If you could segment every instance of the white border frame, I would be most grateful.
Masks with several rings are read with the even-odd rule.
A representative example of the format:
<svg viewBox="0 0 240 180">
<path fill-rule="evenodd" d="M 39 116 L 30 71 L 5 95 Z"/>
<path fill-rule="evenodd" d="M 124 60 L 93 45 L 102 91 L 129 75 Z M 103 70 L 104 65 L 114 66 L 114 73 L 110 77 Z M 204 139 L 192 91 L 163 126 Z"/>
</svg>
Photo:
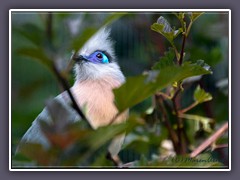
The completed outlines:
<svg viewBox="0 0 240 180">
<path fill-rule="evenodd" d="M 50 169 L 46 168 L 38 169 L 22 169 L 12 168 L 11 165 L 12 164 L 11 151 L 12 148 L 11 145 L 11 92 L 9 92 L 9 167 L 9 171 L 231 171 L 231 10 L 229 9 L 10 9 L 9 12 L 9 91 L 11 90 L 11 59 L 12 61 L 11 54 L 11 22 L 11 16 L 13 11 L 16 12 L 102 12 L 100 13 L 107 12 L 132 12 L 136 13 L 137 12 L 141 13 L 148 12 L 177 12 L 181 11 L 190 12 L 192 11 L 197 12 L 228 12 L 229 14 L 229 69 L 228 80 L 229 92 L 229 99 L 228 103 L 229 107 L 229 159 L 229 169 L 145 169 L 141 168 L 137 169 L 85 169 Z"/>
</svg>

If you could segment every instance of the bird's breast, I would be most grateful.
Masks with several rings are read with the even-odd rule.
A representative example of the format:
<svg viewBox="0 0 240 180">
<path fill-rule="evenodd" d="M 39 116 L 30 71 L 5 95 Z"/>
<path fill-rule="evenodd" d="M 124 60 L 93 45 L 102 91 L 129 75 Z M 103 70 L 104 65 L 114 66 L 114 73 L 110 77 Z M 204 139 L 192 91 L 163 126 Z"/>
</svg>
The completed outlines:
<svg viewBox="0 0 240 180">
<path fill-rule="evenodd" d="M 118 111 L 114 103 L 114 95 L 112 91 L 112 89 L 120 86 L 121 84 L 122 83 L 114 79 L 108 78 L 102 78 L 104 79 L 92 80 L 87 80 L 80 82 L 76 82 L 74 86 L 73 86 L 71 90 L 79 106 L 86 111 L 85 111 L 87 119 L 90 121 L 91 125 L 95 128 L 109 124 L 109 123 L 114 117 L 117 113 Z M 126 119 L 127 118 L 118 118 L 118 121 L 122 121 Z"/>
</svg>

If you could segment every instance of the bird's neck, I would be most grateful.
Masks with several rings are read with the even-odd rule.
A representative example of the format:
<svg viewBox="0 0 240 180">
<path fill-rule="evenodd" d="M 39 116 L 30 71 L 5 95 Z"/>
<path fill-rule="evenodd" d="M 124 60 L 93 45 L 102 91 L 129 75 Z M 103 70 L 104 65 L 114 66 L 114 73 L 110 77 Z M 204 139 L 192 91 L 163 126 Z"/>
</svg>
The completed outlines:
<svg viewBox="0 0 240 180">
<path fill-rule="evenodd" d="M 97 86 L 101 86 L 101 88 L 106 89 L 104 88 L 109 89 L 111 89 L 119 87 L 123 82 L 123 80 L 122 79 L 118 79 L 113 77 L 100 77 L 102 78 L 91 79 L 81 80 L 77 80 L 72 88 L 80 86 L 78 87 L 81 88 L 83 86 L 94 86 L 92 85 Z"/>
</svg>

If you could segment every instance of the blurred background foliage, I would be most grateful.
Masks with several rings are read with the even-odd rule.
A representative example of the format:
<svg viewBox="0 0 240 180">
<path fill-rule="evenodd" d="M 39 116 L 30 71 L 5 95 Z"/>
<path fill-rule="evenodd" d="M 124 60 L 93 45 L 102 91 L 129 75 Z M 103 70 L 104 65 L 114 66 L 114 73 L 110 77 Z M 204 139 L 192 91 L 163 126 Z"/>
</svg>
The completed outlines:
<svg viewBox="0 0 240 180">
<path fill-rule="evenodd" d="M 93 13 L 80 13 L 74 12 L 70 13 L 62 12 L 49 13 L 43 12 L 12 12 L 12 67 L 12 85 L 11 94 L 12 100 L 11 104 L 12 124 L 12 155 L 13 155 L 20 140 L 23 135 L 30 126 L 32 122 L 43 109 L 47 99 L 54 97 L 59 94 L 62 90 L 55 77 L 48 65 L 43 59 L 45 55 L 56 60 L 59 69 L 64 70 L 68 65 L 73 51 L 71 50 L 81 48 L 76 46 L 82 43 L 104 24 L 112 22 L 109 26 L 111 27 L 111 36 L 115 43 L 116 54 L 121 68 L 125 76 L 135 76 L 149 70 L 164 54 L 170 46 L 169 42 L 161 35 L 151 30 L 151 25 L 156 22 L 159 16 L 163 16 L 176 29 L 180 27 L 180 21 L 171 13 L 127 13 L 129 14 L 118 13 L 114 14 L 97 12 Z M 193 95 L 198 83 L 207 92 L 212 95 L 212 100 L 201 104 L 195 108 L 190 110 L 191 114 L 208 117 L 214 120 L 209 124 L 211 131 L 207 133 L 203 127 L 203 124 L 195 121 L 186 121 L 186 132 L 189 138 L 190 145 L 189 149 L 194 149 L 214 131 L 214 129 L 218 129 L 224 122 L 228 121 L 228 62 L 229 48 L 228 13 L 217 13 L 207 12 L 202 15 L 192 27 L 191 31 L 187 39 L 185 50 L 185 61 L 195 62 L 197 60 L 202 59 L 210 66 L 213 73 L 196 80 L 187 82 L 182 95 L 181 102 L 181 107 L 186 107 L 193 102 Z M 165 127 L 160 125 L 151 119 L 152 97 L 150 97 L 131 108 L 130 113 L 131 115 L 140 117 L 145 120 L 144 125 L 137 123 L 128 133 L 122 150 L 119 155 L 121 160 L 126 163 L 138 160 L 136 165 L 146 165 L 145 161 L 152 159 L 158 155 L 169 155 L 174 154 L 171 143 L 168 140 L 168 133 Z M 214 151 L 207 151 L 224 165 L 228 165 L 228 149 L 225 148 Z M 92 164 L 93 166 L 102 165 L 110 165 L 101 153 Z M 72 86 L 74 80 L 74 76 L 72 70 L 66 78 Z M 222 144 L 228 143 L 228 136 L 226 134 L 217 141 Z M 181 35 L 175 39 L 176 46 L 180 49 L 182 41 Z M 166 165 L 166 163 L 161 163 L 157 165 Z M 173 164 L 167 165 L 174 166 Z"/>
</svg>

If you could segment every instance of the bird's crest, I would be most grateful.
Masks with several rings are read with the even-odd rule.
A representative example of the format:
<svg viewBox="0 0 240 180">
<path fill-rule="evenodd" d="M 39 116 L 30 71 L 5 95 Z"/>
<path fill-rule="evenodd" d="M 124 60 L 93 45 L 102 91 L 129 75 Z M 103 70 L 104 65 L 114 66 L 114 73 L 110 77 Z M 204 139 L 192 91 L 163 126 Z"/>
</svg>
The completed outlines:
<svg viewBox="0 0 240 180">
<path fill-rule="evenodd" d="M 110 38 L 110 29 L 105 27 L 103 27 L 89 39 L 81 49 L 79 52 L 79 54 L 83 55 L 88 56 L 94 52 L 98 50 L 104 51 L 108 53 L 111 57 L 113 59 L 115 59 L 114 47 L 114 43 L 113 42 Z"/>
</svg>

